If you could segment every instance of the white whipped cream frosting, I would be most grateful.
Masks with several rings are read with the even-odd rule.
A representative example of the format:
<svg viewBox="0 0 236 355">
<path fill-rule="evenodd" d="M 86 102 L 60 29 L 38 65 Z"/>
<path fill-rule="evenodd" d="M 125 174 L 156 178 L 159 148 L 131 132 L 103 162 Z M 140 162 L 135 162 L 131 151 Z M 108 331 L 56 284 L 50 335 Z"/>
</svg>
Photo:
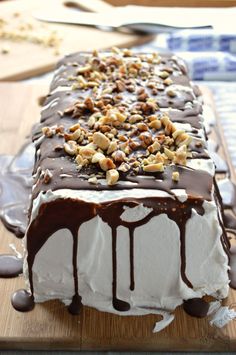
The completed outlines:
<svg viewBox="0 0 236 355">
<path fill-rule="evenodd" d="M 117 297 L 130 303 L 131 307 L 128 312 L 120 312 L 115 310 L 112 305 L 112 241 L 111 228 L 98 215 L 81 225 L 78 237 L 78 273 L 79 293 L 82 298 L 82 303 L 100 310 L 125 315 L 142 315 L 150 313 L 156 313 L 160 310 L 172 311 L 186 299 L 200 297 L 206 294 L 222 297 L 226 297 L 228 292 L 228 261 L 220 240 L 222 232 L 218 222 L 216 205 L 213 201 L 209 202 L 205 201 L 203 205 L 205 212 L 201 217 L 193 208 L 191 217 L 186 223 L 186 276 L 193 285 L 193 289 L 189 288 L 182 280 L 180 270 L 181 263 L 180 252 L 180 235 L 178 227 L 174 221 L 169 219 L 165 213 L 153 217 L 145 224 L 136 228 L 134 232 L 134 259 L 135 289 L 131 292 L 130 287 L 129 229 L 120 225 L 117 230 Z M 72 261 L 73 238 L 69 229 L 60 229 L 49 238 L 36 255 L 33 267 L 33 280 L 35 301 L 40 302 L 51 299 L 59 299 L 68 304 L 74 294 L 74 283 Z M 83 191 L 61 190 L 40 195 L 35 199 L 32 214 L 32 219 L 36 218 L 40 205 L 45 202 L 49 202 L 59 198 L 75 198 L 89 202 L 98 203 L 105 200 L 113 200 L 117 198 L 132 197 L 167 196 L 163 191 L 132 189 L 115 191 Z M 141 204 L 131 208 L 124 204 L 124 211 L 121 216 L 124 221 L 133 222 L 144 218 L 153 210 Z M 183 190 L 177 190 L 180 198 L 186 198 Z M 25 263 L 25 274 L 27 277 L 27 264 Z"/>
</svg>

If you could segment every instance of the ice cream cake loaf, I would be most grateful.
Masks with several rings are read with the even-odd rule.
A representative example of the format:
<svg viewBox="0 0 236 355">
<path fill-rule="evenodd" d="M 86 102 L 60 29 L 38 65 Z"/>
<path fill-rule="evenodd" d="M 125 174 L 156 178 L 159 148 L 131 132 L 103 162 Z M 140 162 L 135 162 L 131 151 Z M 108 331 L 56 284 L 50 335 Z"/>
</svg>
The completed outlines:
<svg viewBox="0 0 236 355">
<path fill-rule="evenodd" d="M 42 109 L 41 122 L 34 131 L 33 138 L 36 148 L 36 157 L 29 226 L 25 238 L 26 251 L 24 267 L 25 279 L 36 303 L 52 299 L 61 299 L 72 313 L 78 313 L 82 304 L 104 311 L 126 315 L 140 315 L 163 310 L 172 311 L 184 301 L 210 295 L 221 298 L 226 297 L 228 292 L 228 241 L 223 227 L 220 208 L 220 198 L 215 182 L 215 165 L 209 156 L 203 122 L 200 92 L 189 80 L 185 65 L 180 59 L 171 54 L 135 54 L 128 50 L 115 49 L 106 53 L 79 53 L 68 56 L 59 63 L 51 86 L 51 90 Z"/>
</svg>

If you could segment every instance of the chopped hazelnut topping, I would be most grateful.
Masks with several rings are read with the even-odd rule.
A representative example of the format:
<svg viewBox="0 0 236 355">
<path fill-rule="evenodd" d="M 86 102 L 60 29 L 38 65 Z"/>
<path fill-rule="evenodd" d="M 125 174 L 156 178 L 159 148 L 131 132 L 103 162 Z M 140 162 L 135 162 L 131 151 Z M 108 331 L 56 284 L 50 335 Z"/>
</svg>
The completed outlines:
<svg viewBox="0 0 236 355">
<path fill-rule="evenodd" d="M 112 153 L 116 150 L 117 150 L 118 146 L 116 141 L 114 141 L 110 143 L 107 150 L 107 154 L 111 154 Z"/>
<path fill-rule="evenodd" d="M 161 77 L 163 79 L 165 79 L 169 77 L 169 73 L 166 71 L 161 71 L 160 73 L 159 71 L 159 75 L 158 73 L 159 77 Z"/>
<path fill-rule="evenodd" d="M 43 175 L 43 183 L 48 184 L 51 180 L 53 176 L 50 170 L 48 169 L 46 169 Z"/>
<path fill-rule="evenodd" d="M 118 168 L 117 170 L 124 172 L 124 173 L 129 171 L 131 167 L 130 166 L 128 163 L 123 162 L 122 164 L 121 162 L 121 164 Z"/>
<path fill-rule="evenodd" d="M 113 158 L 115 162 L 123 162 L 125 160 L 126 156 L 124 152 L 120 150 L 118 150 L 112 153 L 112 158 Z"/>
<path fill-rule="evenodd" d="M 66 131 L 53 127 L 44 127 L 44 133 L 47 138 L 55 134 L 59 137 L 64 137 L 64 148 L 67 154 L 73 156 L 79 170 L 92 164 L 96 164 L 96 169 L 100 169 L 97 174 L 106 172 L 107 184 L 114 185 L 119 179 L 119 172 L 135 175 L 144 172 L 154 173 L 163 171 L 167 165 L 174 164 L 186 165 L 188 159 L 192 157 L 190 142 L 192 138 L 185 130 L 179 129 L 172 121 L 167 111 L 160 107 L 162 103 L 162 95 L 169 103 L 171 98 L 181 95 L 180 91 L 176 91 L 170 76 L 174 70 L 168 61 L 162 62 L 161 56 L 156 53 L 152 55 L 143 54 L 139 55 L 134 54 L 129 50 L 114 48 L 112 54 L 99 55 L 98 51 L 86 58 L 83 64 L 76 63 L 76 67 L 70 78 L 72 82 L 71 87 L 77 90 L 75 102 L 62 113 L 78 121 L 74 125 L 66 126 Z M 87 180 L 91 183 L 98 183 L 93 175 Z M 161 70 L 154 66 L 161 63 Z"/>
<path fill-rule="evenodd" d="M 47 137 L 49 138 L 53 136 L 55 132 L 55 130 L 54 130 L 50 127 L 43 127 L 42 129 L 42 133 Z"/>
<path fill-rule="evenodd" d="M 175 97 L 177 94 L 174 90 L 168 89 L 166 92 L 169 97 Z"/>
<path fill-rule="evenodd" d="M 71 140 L 70 140 L 65 143 L 64 144 L 64 148 L 67 154 L 72 155 L 70 156 L 76 155 L 77 151 L 77 145 L 75 141 Z"/>
<path fill-rule="evenodd" d="M 96 178 L 95 176 L 90 178 L 89 177 L 88 182 L 92 184 L 97 184 L 98 182 L 97 177 Z"/>
<path fill-rule="evenodd" d="M 103 158 L 99 160 L 99 164 L 102 170 L 105 171 L 112 169 L 114 169 L 116 167 L 112 160 L 109 158 Z"/>
<path fill-rule="evenodd" d="M 100 148 L 103 150 L 105 150 L 109 147 L 110 141 L 103 133 L 99 132 L 95 132 L 93 136 L 93 140 L 94 144 L 95 144 Z"/>
<path fill-rule="evenodd" d="M 162 82 L 167 86 L 168 86 L 172 84 L 173 84 L 173 83 L 172 79 L 168 78 L 167 78 Z"/>
<path fill-rule="evenodd" d="M 88 159 L 88 160 L 92 159 L 93 155 L 97 152 L 95 150 L 87 146 L 84 146 L 79 149 L 79 153 L 84 159 Z"/>
<path fill-rule="evenodd" d="M 143 166 L 143 170 L 146 172 L 162 172 L 164 171 L 164 167 L 163 163 L 156 163 L 154 164 L 150 164 Z"/>
<path fill-rule="evenodd" d="M 100 160 L 105 158 L 105 155 L 104 154 L 100 152 L 96 152 L 92 157 L 92 163 L 98 163 Z"/>
<path fill-rule="evenodd" d="M 179 182 L 179 172 L 178 171 L 174 171 L 172 174 L 172 180 L 177 182 L 178 180 Z"/>
<path fill-rule="evenodd" d="M 109 170 L 106 173 L 106 178 L 108 185 L 115 185 L 117 182 L 119 178 L 119 172 L 117 170 L 113 169 Z"/>
</svg>

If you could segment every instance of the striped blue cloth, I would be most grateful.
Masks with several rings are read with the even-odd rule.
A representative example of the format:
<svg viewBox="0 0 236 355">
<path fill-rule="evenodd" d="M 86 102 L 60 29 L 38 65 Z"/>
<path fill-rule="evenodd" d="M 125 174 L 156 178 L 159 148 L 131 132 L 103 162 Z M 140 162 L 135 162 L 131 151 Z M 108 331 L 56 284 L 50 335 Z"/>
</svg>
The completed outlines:
<svg viewBox="0 0 236 355">
<path fill-rule="evenodd" d="M 196 30 L 182 30 L 169 34 L 165 33 L 158 35 L 156 40 L 147 46 L 149 50 L 167 51 L 171 51 L 182 57 L 188 65 L 191 78 L 195 80 L 222 81 L 236 81 L 236 33 L 223 33 L 212 29 L 200 30 L 194 29 Z"/>
</svg>

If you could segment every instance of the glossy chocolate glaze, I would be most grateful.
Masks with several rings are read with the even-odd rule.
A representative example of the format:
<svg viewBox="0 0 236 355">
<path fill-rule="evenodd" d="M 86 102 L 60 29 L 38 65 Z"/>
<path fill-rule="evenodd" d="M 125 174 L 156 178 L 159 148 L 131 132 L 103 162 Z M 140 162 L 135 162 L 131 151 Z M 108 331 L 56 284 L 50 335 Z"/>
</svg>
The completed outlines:
<svg viewBox="0 0 236 355">
<path fill-rule="evenodd" d="M 28 223 L 28 208 L 30 201 L 30 194 L 32 187 L 32 173 L 34 162 L 34 155 L 35 149 L 33 144 L 27 142 L 20 150 L 16 156 L 12 156 L 0 155 L 0 164 L 1 168 L 0 173 L 0 217 L 5 226 L 17 236 L 17 237 L 22 238 L 25 233 L 26 227 Z"/>
</svg>

